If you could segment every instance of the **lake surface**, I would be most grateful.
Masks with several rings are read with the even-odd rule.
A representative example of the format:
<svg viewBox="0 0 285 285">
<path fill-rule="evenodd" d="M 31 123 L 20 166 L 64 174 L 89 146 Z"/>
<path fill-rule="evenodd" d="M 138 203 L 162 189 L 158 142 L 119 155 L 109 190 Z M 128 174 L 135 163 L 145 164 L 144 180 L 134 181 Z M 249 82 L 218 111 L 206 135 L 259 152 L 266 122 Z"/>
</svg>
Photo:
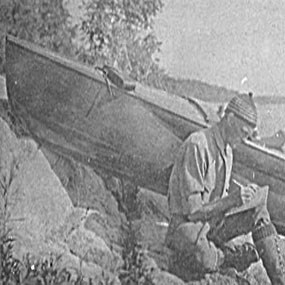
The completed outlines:
<svg viewBox="0 0 285 285">
<path fill-rule="evenodd" d="M 259 120 L 258 126 L 259 130 L 261 136 L 266 136 L 274 134 L 276 132 L 281 129 L 285 130 L 285 103 L 282 103 L 278 104 L 257 104 Z"/>
</svg>

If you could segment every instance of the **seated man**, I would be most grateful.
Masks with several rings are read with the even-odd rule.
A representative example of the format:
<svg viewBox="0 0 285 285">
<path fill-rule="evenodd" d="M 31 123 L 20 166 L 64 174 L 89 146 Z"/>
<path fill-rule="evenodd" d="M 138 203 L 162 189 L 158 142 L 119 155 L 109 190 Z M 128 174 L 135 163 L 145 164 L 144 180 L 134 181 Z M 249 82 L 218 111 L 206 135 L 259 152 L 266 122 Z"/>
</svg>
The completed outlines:
<svg viewBox="0 0 285 285">
<path fill-rule="evenodd" d="M 174 253 L 170 261 L 170 271 L 186 281 L 190 279 L 196 273 L 203 274 L 228 268 L 234 268 L 238 271 L 243 271 L 253 262 L 261 258 L 272 284 L 285 284 L 285 267 L 284 258 L 281 252 L 285 246 L 278 237 L 275 227 L 271 222 L 267 208 L 267 197 L 264 193 L 264 189 L 260 189 L 257 185 L 238 186 L 234 196 L 228 194 L 233 158 L 232 149 L 244 139 L 252 135 L 257 125 L 257 111 L 251 94 L 241 94 L 233 98 L 226 107 L 225 113 L 220 122 L 207 129 L 191 134 L 182 145 L 178 153 L 170 178 L 168 200 L 171 219 L 166 239 L 166 244 Z M 246 210 L 227 216 L 209 216 L 209 204 L 213 213 L 215 208 L 230 203 L 231 206 L 254 205 Z M 249 243 L 238 246 L 229 246 L 229 241 L 235 237 L 251 232 L 255 246 Z M 264 195 L 265 199 L 260 199 L 260 195 Z"/>
</svg>

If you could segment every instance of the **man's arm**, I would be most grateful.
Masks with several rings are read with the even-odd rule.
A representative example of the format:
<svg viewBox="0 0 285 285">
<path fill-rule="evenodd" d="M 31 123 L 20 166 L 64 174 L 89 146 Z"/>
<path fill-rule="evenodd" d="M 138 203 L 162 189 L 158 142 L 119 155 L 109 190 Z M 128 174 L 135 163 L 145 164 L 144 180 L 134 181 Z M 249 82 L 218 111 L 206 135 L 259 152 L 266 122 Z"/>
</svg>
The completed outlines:
<svg viewBox="0 0 285 285">
<path fill-rule="evenodd" d="M 188 220 L 192 222 L 204 221 L 202 222 L 204 222 L 221 215 L 224 215 L 231 210 L 241 206 L 242 202 L 239 194 L 238 191 L 234 191 L 229 195 L 218 200 L 202 205 L 199 209 L 192 213 L 187 216 Z"/>
<path fill-rule="evenodd" d="M 206 152 L 203 141 L 203 137 L 197 136 L 188 141 L 184 146 L 183 150 L 180 154 L 180 162 L 177 171 L 179 178 L 179 185 L 178 189 L 182 192 L 181 194 L 187 202 L 183 210 L 183 214 L 186 216 L 202 208 L 204 203 L 203 198 L 205 190 L 205 178 L 207 170 L 207 158 Z"/>
<path fill-rule="evenodd" d="M 212 187 L 207 180 L 206 175 L 211 176 L 211 171 L 215 171 L 215 166 L 212 170 L 210 166 L 213 164 L 212 158 L 209 152 L 205 138 L 201 135 L 197 135 L 184 146 L 184 150 L 181 154 L 182 161 L 183 161 L 181 169 L 179 169 L 180 183 L 180 189 L 183 189 L 183 193 L 186 193 L 185 197 L 187 200 L 187 210 L 184 209 L 184 215 L 189 217 L 189 220 L 193 221 L 203 220 L 207 220 L 211 217 L 219 215 L 231 209 L 240 205 L 240 200 L 239 196 L 236 192 L 227 197 L 212 202 L 206 203 L 204 202 L 209 200 L 205 197 L 211 195 L 211 191 L 216 191 L 212 189 L 206 189 Z"/>
<path fill-rule="evenodd" d="M 204 222 L 221 215 L 229 215 L 245 211 L 249 209 L 255 208 L 261 204 L 266 203 L 268 194 L 269 186 L 260 187 L 255 184 L 250 184 L 246 186 L 240 185 L 239 184 L 239 188 L 234 191 L 230 192 L 228 196 L 222 198 L 216 201 L 210 202 L 204 205 L 198 210 L 188 216 L 188 220 L 192 222 L 204 221 Z"/>
<path fill-rule="evenodd" d="M 187 201 L 187 210 L 183 210 L 190 221 L 204 221 L 219 215 L 223 215 L 232 210 L 241 207 L 243 204 L 246 207 L 251 205 L 247 205 L 255 197 L 256 188 L 249 186 L 237 185 L 238 187 L 227 196 L 215 201 L 207 203 L 203 202 L 203 195 L 207 195 L 210 190 L 206 189 L 206 173 L 209 171 L 210 159 L 207 149 L 203 143 L 199 144 L 196 138 L 196 141 L 192 142 L 191 141 L 185 146 L 182 157 L 183 157 L 182 168 L 179 170 L 180 174 L 180 189 L 184 189 L 184 193 L 186 193 Z"/>
</svg>

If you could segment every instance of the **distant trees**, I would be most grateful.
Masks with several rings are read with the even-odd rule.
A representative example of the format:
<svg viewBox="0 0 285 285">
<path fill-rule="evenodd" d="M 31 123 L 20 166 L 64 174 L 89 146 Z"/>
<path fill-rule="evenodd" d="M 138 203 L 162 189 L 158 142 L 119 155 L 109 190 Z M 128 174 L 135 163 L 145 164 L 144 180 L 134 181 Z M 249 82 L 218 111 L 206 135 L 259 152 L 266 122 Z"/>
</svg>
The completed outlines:
<svg viewBox="0 0 285 285">
<path fill-rule="evenodd" d="M 68 55 L 72 54 L 72 48 L 71 41 L 73 34 L 73 30 L 68 21 L 70 15 L 64 6 L 62 0 L 24 0 L 20 1 L 16 0 L 2 0 L 0 6 L 0 24 L 5 27 L 7 33 L 23 39 L 27 40 L 48 48 L 54 51 L 63 53 Z"/>
<path fill-rule="evenodd" d="M 146 81 L 149 76 L 157 67 L 157 63 L 154 57 L 155 53 L 159 50 L 160 44 L 153 31 L 153 20 L 157 13 L 162 7 L 162 0 L 108 0 L 104 1 L 96 0 L 90 0 L 81 6 L 85 12 L 80 28 L 84 36 L 84 40 L 79 43 L 80 51 L 80 56 L 85 61 L 93 63 L 98 63 L 107 62 L 111 65 L 114 65 L 128 74 L 134 79 L 141 81 Z"/>
<path fill-rule="evenodd" d="M 153 29 L 154 18 L 162 8 L 162 0 L 85 0 L 80 7 L 82 14 L 80 21 L 74 24 L 68 9 L 63 0 L 2 0 L 0 4 L 0 24 L 4 25 L 8 33 L 20 38 L 33 42 L 57 52 L 74 57 L 85 63 L 93 66 L 107 64 L 117 67 L 134 79 L 142 82 L 155 84 L 155 77 L 164 73 L 158 66 L 158 60 L 154 58 L 161 44 L 155 35 Z"/>
<path fill-rule="evenodd" d="M 160 49 L 161 44 L 158 40 L 153 29 L 154 20 L 157 14 L 163 8 L 162 0 L 84 0 L 80 6 L 81 18 L 74 21 L 66 4 L 70 0 L 0 0 L 0 23 L 8 33 L 20 38 L 30 41 L 52 50 L 76 59 L 92 66 L 100 66 L 108 64 L 117 68 L 133 79 L 151 86 L 159 88 L 178 95 L 195 97 L 209 100 L 218 96 L 227 97 L 228 91 L 222 88 L 214 88 L 205 83 L 193 80 L 176 79 L 167 75 L 165 71 L 160 68 L 159 63 L 156 57 Z"/>
</svg>

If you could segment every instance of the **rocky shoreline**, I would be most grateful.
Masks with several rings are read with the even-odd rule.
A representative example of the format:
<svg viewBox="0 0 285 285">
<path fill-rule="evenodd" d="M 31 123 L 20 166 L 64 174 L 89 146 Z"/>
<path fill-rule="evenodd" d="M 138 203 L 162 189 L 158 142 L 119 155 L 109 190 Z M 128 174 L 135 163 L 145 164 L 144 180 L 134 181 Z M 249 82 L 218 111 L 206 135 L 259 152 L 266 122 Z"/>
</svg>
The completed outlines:
<svg viewBox="0 0 285 285">
<path fill-rule="evenodd" d="M 82 282 L 93 282 L 92 284 L 174 284 L 186 284 L 181 280 L 167 272 L 167 254 L 163 246 L 164 237 L 167 229 L 168 216 L 166 197 L 147 190 L 137 188 L 126 181 L 121 181 L 104 173 L 100 173 L 36 144 L 17 124 L 9 110 L 8 102 L 3 99 L 0 105 L 0 173 L 3 181 L 10 181 L 8 192 L 9 205 L 7 222 L 15 238 L 13 252 L 16 257 L 21 260 L 28 254 L 35 259 L 44 258 L 52 254 L 60 257 L 58 265 L 61 268 L 71 268 L 74 272 L 74 276 L 80 272 L 83 277 Z M 264 272 L 260 264 L 254 264 L 249 270 L 241 275 L 230 273 L 226 275 L 210 274 L 203 279 L 191 282 L 187 284 L 269 284 Z"/>
</svg>

